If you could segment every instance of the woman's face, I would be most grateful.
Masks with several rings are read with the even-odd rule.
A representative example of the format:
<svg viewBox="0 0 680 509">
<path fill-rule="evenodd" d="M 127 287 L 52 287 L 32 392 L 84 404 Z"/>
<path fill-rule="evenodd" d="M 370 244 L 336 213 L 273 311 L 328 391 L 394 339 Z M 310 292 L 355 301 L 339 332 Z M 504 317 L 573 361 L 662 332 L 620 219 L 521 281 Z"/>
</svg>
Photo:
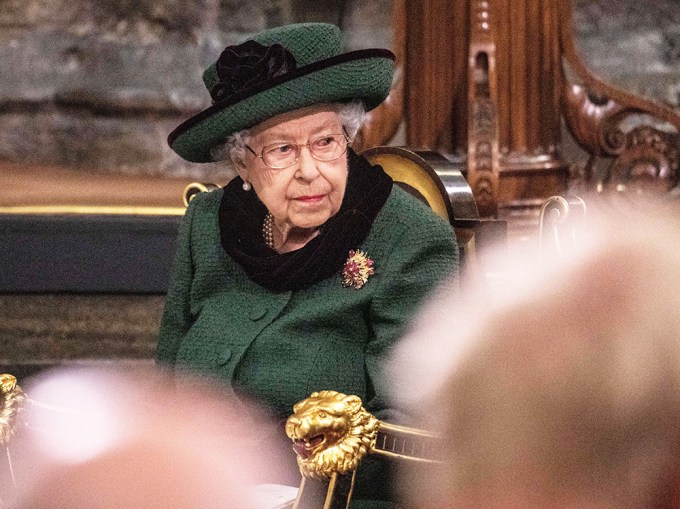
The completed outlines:
<svg viewBox="0 0 680 509">
<path fill-rule="evenodd" d="M 289 229 L 314 229 L 322 225 L 339 210 L 344 196 L 348 170 L 346 153 L 332 161 L 318 161 L 312 157 L 308 147 L 302 146 L 324 135 L 343 133 L 343 128 L 337 114 L 329 107 L 318 106 L 280 115 L 261 124 L 252 130 L 252 137 L 248 145 L 257 155 L 262 152 L 263 147 L 281 142 L 298 143 L 301 147 L 299 159 L 289 167 L 281 169 L 273 169 L 264 164 L 262 159 L 247 151 L 243 167 L 238 169 L 240 176 L 251 184 L 260 199 L 271 213 L 278 228 Z"/>
</svg>

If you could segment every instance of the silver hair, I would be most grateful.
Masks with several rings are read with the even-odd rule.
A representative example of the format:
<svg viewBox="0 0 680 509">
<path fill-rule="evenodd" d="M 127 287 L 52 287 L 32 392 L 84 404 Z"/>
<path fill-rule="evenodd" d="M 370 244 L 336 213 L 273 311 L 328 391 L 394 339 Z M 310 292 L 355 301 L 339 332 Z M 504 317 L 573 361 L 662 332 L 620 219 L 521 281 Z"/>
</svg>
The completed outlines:
<svg viewBox="0 0 680 509">
<path fill-rule="evenodd" d="M 235 167 L 242 164 L 245 160 L 246 150 L 246 146 L 250 141 L 251 134 L 249 129 L 245 129 L 234 133 L 226 138 L 223 143 L 215 145 L 210 151 L 213 161 L 225 161 L 229 162 Z"/>
<path fill-rule="evenodd" d="M 251 132 L 248 128 L 234 133 L 226 138 L 224 142 L 215 146 L 211 150 L 211 156 L 214 161 L 229 161 L 233 166 L 242 165 L 245 159 L 246 153 L 246 145 L 250 142 L 251 136 Z M 332 107 L 339 117 L 342 124 L 351 141 L 352 141 L 366 119 L 366 108 L 361 100 L 356 99 L 348 103 L 333 103 Z"/>
<path fill-rule="evenodd" d="M 356 99 L 349 103 L 336 103 L 334 106 L 337 114 L 350 139 L 353 140 L 357 133 L 364 123 L 366 118 L 366 108 L 361 100 Z"/>
</svg>

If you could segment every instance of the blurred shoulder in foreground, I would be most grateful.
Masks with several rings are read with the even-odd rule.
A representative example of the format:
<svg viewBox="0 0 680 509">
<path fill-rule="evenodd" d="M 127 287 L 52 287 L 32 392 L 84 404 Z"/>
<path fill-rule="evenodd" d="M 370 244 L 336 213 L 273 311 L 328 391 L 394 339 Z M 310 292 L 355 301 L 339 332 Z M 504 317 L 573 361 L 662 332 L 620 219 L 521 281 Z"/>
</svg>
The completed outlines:
<svg viewBox="0 0 680 509">
<path fill-rule="evenodd" d="M 414 506 L 483 508 L 504 507 L 606 507 L 617 508 L 680 507 L 680 295 L 680 226 L 675 214 L 608 214 L 592 214 L 578 233 L 578 242 L 559 260 L 525 256 L 520 260 L 507 259 L 496 267 L 491 283 L 468 289 L 462 300 L 443 294 L 424 312 L 392 360 L 395 399 L 423 415 L 422 426 L 445 434 L 449 461 L 438 475 L 418 478 L 419 488 L 405 495 Z M 409 486 L 418 474 L 409 472 Z"/>
</svg>

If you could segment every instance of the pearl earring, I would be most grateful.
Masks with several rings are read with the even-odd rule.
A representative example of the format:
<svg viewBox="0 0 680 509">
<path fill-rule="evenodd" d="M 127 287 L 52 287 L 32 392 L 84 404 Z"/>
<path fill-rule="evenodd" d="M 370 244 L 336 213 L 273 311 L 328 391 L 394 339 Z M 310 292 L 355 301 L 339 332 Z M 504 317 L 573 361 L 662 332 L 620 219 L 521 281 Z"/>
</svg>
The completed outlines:
<svg viewBox="0 0 680 509">
<path fill-rule="evenodd" d="M 247 181 L 244 181 L 242 185 L 243 190 L 247 192 L 248 190 L 249 192 L 252 188 L 251 184 Z"/>
</svg>

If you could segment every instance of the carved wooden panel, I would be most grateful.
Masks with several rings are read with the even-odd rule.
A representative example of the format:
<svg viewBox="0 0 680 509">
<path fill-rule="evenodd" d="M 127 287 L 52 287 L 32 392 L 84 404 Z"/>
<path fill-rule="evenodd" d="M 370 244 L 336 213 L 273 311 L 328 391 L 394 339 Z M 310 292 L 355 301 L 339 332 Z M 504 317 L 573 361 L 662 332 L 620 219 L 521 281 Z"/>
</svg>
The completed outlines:
<svg viewBox="0 0 680 509">
<path fill-rule="evenodd" d="M 560 35 L 560 47 L 565 66 L 569 68 L 574 76 L 574 83 L 565 82 L 562 91 L 561 109 L 570 132 L 579 145 L 590 155 L 590 160 L 581 173 L 580 187 L 601 192 L 625 192 L 633 188 L 636 193 L 666 192 L 678 184 L 680 159 L 680 117 L 677 112 L 665 105 L 627 93 L 603 82 L 587 69 L 576 52 L 571 34 L 572 20 L 572 8 L 570 0 L 560 0 L 559 5 L 563 29 Z M 603 175 L 593 175 L 592 168 L 600 158 L 610 162 Z"/>
<path fill-rule="evenodd" d="M 406 144 L 412 148 L 433 149 L 462 161 L 483 215 L 495 217 L 506 204 L 525 201 L 532 208 L 537 200 L 565 189 L 566 168 L 559 158 L 560 129 L 559 110 L 560 70 L 557 62 L 558 50 L 557 10 L 550 0 L 528 2 L 517 0 L 470 0 L 458 1 L 424 0 L 420 2 L 398 2 L 395 18 L 395 51 L 404 58 L 403 68 L 403 114 L 406 125 Z M 377 124 L 380 115 L 377 111 L 371 120 Z M 373 135 L 370 140 L 386 142 Z M 402 92 L 400 87 L 394 96 L 398 98 Z"/>
<path fill-rule="evenodd" d="M 406 124 L 406 143 L 412 148 L 437 150 L 463 165 L 482 215 L 506 218 L 517 224 L 536 224 L 541 203 L 548 197 L 567 192 L 569 162 L 562 159 L 561 125 L 563 118 L 575 140 L 592 158 L 582 172 L 585 188 L 626 190 L 633 181 L 654 181 L 653 188 L 666 190 L 678 183 L 680 117 L 672 109 L 612 88 L 591 74 L 575 53 L 572 36 L 572 0 L 423 0 L 418 2 L 398 1 L 395 18 L 395 45 L 400 71 L 391 104 L 386 105 L 390 120 L 379 110 L 370 121 L 376 125 L 389 125 L 382 135 L 395 132 L 401 111 Z M 597 158 L 612 160 L 604 177 L 594 178 L 590 171 Z M 630 117 L 642 114 L 651 117 L 630 128 Z M 565 65 L 576 79 L 574 83 L 565 79 Z M 371 142 L 384 143 L 389 139 L 371 136 Z"/>
<path fill-rule="evenodd" d="M 495 19 L 497 14 L 488 0 L 474 0 L 470 5 L 470 38 L 467 63 L 467 101 L 468 105 L 467 158 L 467 177 L 476 199 L 482 216 L 497 216 L 499 188 L 499 97 L 496 50 L 497 24 Z"/>
</svg>

